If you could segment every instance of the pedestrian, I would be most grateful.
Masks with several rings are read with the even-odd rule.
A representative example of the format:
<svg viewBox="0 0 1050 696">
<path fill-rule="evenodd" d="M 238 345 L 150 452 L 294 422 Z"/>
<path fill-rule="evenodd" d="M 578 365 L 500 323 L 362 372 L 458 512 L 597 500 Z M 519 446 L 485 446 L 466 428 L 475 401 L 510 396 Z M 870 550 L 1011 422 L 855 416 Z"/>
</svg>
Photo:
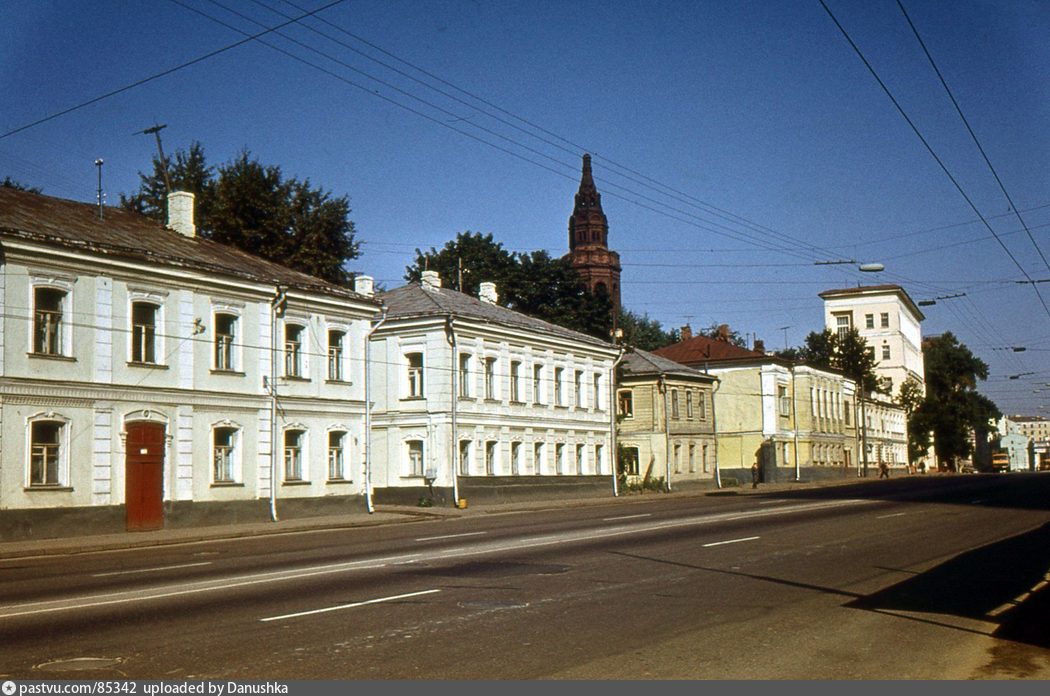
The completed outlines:
<svg viewBox="0 0 1050 696">
<path fill-rule="evenodd" d="M 757 489 L 759 482 L 760 475 L 759 468 L 757 461 L 752 464 L 751 470 L 752 484 L 752 489 Z"/>
<path fill-rule="evenodd" d="M 879 477 L 880 479 L 884 478 L 889 479 L 889 468 L 887 462 L 880 462 L 879 465 L 880 474 Z"/>
</svg>

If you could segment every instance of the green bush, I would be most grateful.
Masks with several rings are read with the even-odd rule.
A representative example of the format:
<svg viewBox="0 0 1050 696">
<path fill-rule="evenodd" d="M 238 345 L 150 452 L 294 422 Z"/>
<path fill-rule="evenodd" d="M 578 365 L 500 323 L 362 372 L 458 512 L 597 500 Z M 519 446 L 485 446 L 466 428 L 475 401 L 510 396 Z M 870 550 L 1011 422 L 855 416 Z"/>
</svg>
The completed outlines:
<svg viewBox="0 0 1050 696">
<path fill-rule="evenodd" d="M 722 487 L 736 487 L 740 486 L 740 481 L 733 477 L 721 477 Z"/>
</svg>

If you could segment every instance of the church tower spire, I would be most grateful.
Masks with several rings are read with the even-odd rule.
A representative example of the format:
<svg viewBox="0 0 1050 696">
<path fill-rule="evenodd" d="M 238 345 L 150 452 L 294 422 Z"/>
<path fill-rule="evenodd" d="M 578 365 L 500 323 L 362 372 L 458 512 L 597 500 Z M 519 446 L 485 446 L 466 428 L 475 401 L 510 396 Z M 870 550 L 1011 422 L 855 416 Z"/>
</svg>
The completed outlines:
<svg viewBox="0 0 1050 696">
<path fill-rule="evenodd" d="M 581 280 L 592 293 L 602 291 L 608 294 L 614 305 L 614 317 L 618 314 L 620 303 L 620 274 L 621 268 L 618 253 L 608 250 L 608 222 L 601 205 L 601 196 L 595 185 L 591 169 L 591 155 L 584 154 L 579 190 L 575 196 L 574 208 L 569 220 L 569 258 Z"/>
</svg>

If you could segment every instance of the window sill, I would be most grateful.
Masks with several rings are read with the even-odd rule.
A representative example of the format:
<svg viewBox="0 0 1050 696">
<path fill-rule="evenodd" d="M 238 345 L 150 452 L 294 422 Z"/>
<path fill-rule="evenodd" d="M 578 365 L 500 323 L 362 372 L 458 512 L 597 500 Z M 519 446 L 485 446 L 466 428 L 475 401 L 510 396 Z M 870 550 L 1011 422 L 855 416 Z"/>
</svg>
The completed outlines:
<svg viewBox="0 0 1050 696">
<path fill-rule="evenodd" d="M 346 386 L 352 386 L 353 383 L 350 381 L 339 379 L 329 379 L 324 380 L 326 384 Z"/>
<path fill-rule="evenodd" d="M 425 401 L 425 397 L 421 396 L 409 396 L 405 397 L 401 397 L 401 401 L 418 401 L 420 402 Z"/>
<path fill-rule="evenodd" d="M 30 352 L 26 355 L 31 358 L 38 359 L 51 360 L 63 362 L 77 362 L 76 358 L 68 356 L 56 354 L 44 353 Z"/>
<path fill-rule="evenodd" d="M 310 378 L 296 375 L 285 375 L 281 378 L 288 382 L 300 382 L 305 383 L 311 381 Z"/>
<path fill-rule="evenodd" d="M 158 363 L 144 362 L 128 361 L 126 364 L 127 367 L 154 369 L 159 369 L 166 370 L 170 369 L 168 365 Z"/>
<path fill-rule="evenodd" d="M 29 492 L 73 492 L 74 488 L 70 486 L 54 485 L 32 485 L 24 488 L 24 491 Z"/>
<path fill-rule="evenodd" d="M 512 405 L 517 406 L 523 406 L 527 405 L 527 403 L 523 401 L 519 400 L 512 399 L 509 403 Z"/>
<path fill-rule="evenodd" d="M 460 395 L 459 397 L 458 395 L 458 401 L 465 402 L 476 402 L 477 400 L 476 398 L 469 396 L 464 395 Z"/>
<path fill-rule="evenodd" d="M 287 480 L 282 482 L 282 486 L 308 486 L 312 483 L 307 480 Z"/>
<path fill-rule="evenodd" d="M 330 479 L 326 481 L 326 485 L 346 485 L 354 483 L 349 479 Z"/>
<path fill-rule="evenodd" d="M 555 404 L 555 408 L 557 409 L 568 410 L 570 406 L 559 404 Z"/>
<path fill-rule="evenodd" d="M 244 484 L 240 482 L 232 481 L 224 481 L 220 482 L 213 482 L 211 485 L 212 488 L 243 488 Z"/>
<path fill-rule="evenodd" d="M 498 404 L 503 402 L 499 399 L 488 397 L 486 397 L 483 401 L 488 404 Z"/>
<path fill-rule="evenodd" d="M 237 377 L 243 377 L 247 374 L 242 371 L 227 369 L 214 368 L 210 370 L 210 374 L 217 375 L 223 375 Z"/>
</svg>

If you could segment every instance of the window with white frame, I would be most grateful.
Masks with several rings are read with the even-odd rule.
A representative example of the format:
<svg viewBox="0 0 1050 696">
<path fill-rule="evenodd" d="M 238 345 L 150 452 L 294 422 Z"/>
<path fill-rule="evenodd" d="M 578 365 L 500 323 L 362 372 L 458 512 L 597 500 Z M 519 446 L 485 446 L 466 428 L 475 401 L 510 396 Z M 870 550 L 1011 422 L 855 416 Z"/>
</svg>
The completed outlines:
<svg viewBox="0 0 1050 696">
<path fill-rule="evenodd" d="M 296 482 L 304 480 L 304 471 L 303 467 L 304 461 L 305 431 L 296 429 L 284 431 L 284 477 L 286 482 Z"/>
<path fill-rule="evenodd" d="M 691 390 L 686 390 L 686 407 L 687 419 L 694 419 L 694 392 Z"/>
<path fill-rule="evenodd" d="M 881 313 L 880 316 L 881 324 L 881 328 L 890 328 L 890 322 L 889 313 Z"/>
<path fill-rule="evenodd" d="M 344 381 L 344 354 L 345 332 L 340 330 L 328 330 L 328 380 L 333 381 Z"/>
<path fill-rule="evenodd" d="M 62 486 L 64 482 L 64 451 L 66 435 L 66 422 L 55 420 L 34 420 L 29 425 L 30 453 L 29 460 L 29 487 L 55 487 Z"/>
<path fill-rule="evenodd" d="M 156 330 L 159 307 L 153 303 L 137 301 L 131 304 L 131 362 L 135 363 L 152 364 L 157 364 L 157 335 Z"/>
<path fill-rule="evenodd" d="M 594 444 L 594 473 L 598 474 L 602 473 L 604 462 L 604 448 L 602 444 Z"/>
<path fill-rule="evenodd" d="M 627 476 L 639 476 L 639 465 L 640 459 L 638 447 L 628 447 L 626 446 L 621 448 L 620 461 L 620 467 L 623 474 Z"/>
<path fill-rule="evenodd" d="M 458 366 L 458 396 L 464 398 L 469 398 L 471 394 L 470 383 L 471 379 L 470 374 L 470 369 L 471 355 L 467 353 L 459 353 Z"/>
<path fill-rule="evenodd" d="M 574 394 L 573 403 L 578 408 L 584 408 L 585 406 L 583 394 L 583 372 L 577 369 L 574 373 Z"/>
<path fill-rule="evenodd" d="M 865 314 L 865 325 L 866 329 L 874 329 L 875 325 L 874 314 Z"/>
<path fill-rule="evenodd" d="M 516 441 L 511 443 L 511 475 L 519 475 L 523 473 L 522 469 L 521 452 L 522 448 L 521 443 Z"/>
<path fill-rule="evenodd" d="M 497 471 L 498 441 L 487 441 L 485 444 L 485 471 L 486 475 L 495 475 Z"/>
<path fill-rule="evenodd" d="M 674 473 L 681 473 L 681 444 L 676 442 L 673 447 L 673 467 Z"/>
<path fill-rule="evenodd" d="M 305 327 L 295 324 L 285 324 L 285 377 L 300 378 L 304 376 L 303 365 L 303 350 L 305 335 Z"/>
<path fill-rule="evenodd" d="M 671 414 L 672 418 L 676 419 L 680 419 L 679 397 L 679 393 L 677 389 L 672 389 L 670 397 L 671 397 Z"/>
<path fill-rule="evenodd" d="M 634 414 L 633 411 L 633 391 L 629 389 L 618 390 L 617 397 L 618 415 L 624 418 L 632 418 Z"/>
<path fill-rule="evenodd" d="M 889 360 L 891 357 L 891 350 L 889 344 L 882 344 L 882 351 L 881 355 L 883 360 Z"/>
<path fill-rule="evenodd" d="M 593 397 L 593 407 L 598 410 L 602 409 L 601 378 L 601 374 L 596 372 L 592 375 L 593 383 L 592 389 Z"/>
<path fill-rule="evenodd" d="M 535 442 L 533 445 L 533 467 L 534 473 L 538 475 L 543 473 L 546 467 L 545 460 L 545 444 L 541 442 Z"/>
<path fill-rule="evenodd" d="M 424 366 L 423 353 L 419 352 L 413 352 L 405 355 L 407 367 L 407 398 L 423 398 L 424 392 Z"/>
<path fill-rule="evenodd" d="M 564 368 L 558 367 L 554 371 L 554 385 L 555 405 L 560 406 L 565 406 L 564 381 Z"/>
<path fill-rule="evenodd" d="M 422 477 L 424 473 L 424 445 L 422 440 L 410 440 L 405 443 L 407 468 L 406 471 L 406 476 L 413 477 Z"/>
<path fill-rule="evenodd" d="M 58 356 L 64 355 L 64 334 L 65 329 L 64 308 L 68 294 L 63 290 L 50 287 L 35 287 L 34 292 L 34 317 L 33 350 L 35 354 Z"/>
<path fill-rule="evenodd" d="M 458 472 L 460 475 L 467 476 L 470 472 L 470 460 L 472 441 L 468 440 L 460 440 L 459 445 Z"/>
<path fill-rule="evenodd" d="M 510 366 L 510 402 L 521 402 L 521 371 L 522 365 L 521 361 L 511 361 Z"/>
<path fill-rule="evenodd" d="M 698 391 L 697 396 L 698 418 L 702 421 L 706 420 L 707 412 L 706 404 L 707 400 L 706 395 L 704 391 Z"/>
<path fill-rule="evenodd" d="M 233 427 L 218 427 L 213 429 L 213 482 L 219 484 L 236 482 L 237 429 Z"/>
<path fill-rule="evenodd" d="M 497 358 L 493 357 L 486 357 L 484 363 L 484 379 L 485 399 L 492 400 L 497 399 L 496 382 L 496 372 Z"/>
<path fill-rule="evenodd" d="M 214 347 L 215 351 L 214 358 L 214 366 L 217 371 L 233 371 L 237 369 L 234 350 L 237 333 L 238 316 L 227 313 L 216 313 L 214 321 L 215 332 Z"/>
<path fill-rule="evenodd" d="M 851 404 L 848 400 L 843 402 L 843 409 L 844 421 L 846 426 L 852 426 Z"/>
<path fill-rule="evenodd" d="M 581 475 L 584 473 L 585 461 L 585 446 L 582 444 L 576 444 L 576 452 L 575 471 L 570 473 Z"/>
<path fill-rule="evenodd" d="M 690 443 L 688 447 L 688 469 L 689 473 L 695 473 L 696 471 L 695 448 L 695 444 Z"/>
<path fill-rule="evenodd" d="M 342 481 L 346 479 L 346 471 L 345 467 L 347 435 L 346 431 L 329 431 L 328 436 L 328 481 Z"/>
<path fill-rule="evenodd" d="M 555 455 L 556 470 L 558 474 L 564 474 L 566 465 L 565 458 L 565 445 L 561 443 L 556 444 Z"/>
<path fill-rule="evenodd" d="M 777 387 L 780 415 L 785 417 L 790 415 L 791 411 L 791 400 L 788 394 L 788 390 L 786 385 L 778 385 Z"/>
<path fill-rule="evenodd" d="M 545 404 L 543 396 L 543 365 L 536 362 L 533 366 L 533 402 L 536 404 Z"/>
<path fill-rule="evenodd" d="M 836 314 L 834 316 L 836 323 L 836 331 L 839 338 L 844 338 L 849 332 L 852 327 L 852 319 L 850 314 Z"/>
</svg>

